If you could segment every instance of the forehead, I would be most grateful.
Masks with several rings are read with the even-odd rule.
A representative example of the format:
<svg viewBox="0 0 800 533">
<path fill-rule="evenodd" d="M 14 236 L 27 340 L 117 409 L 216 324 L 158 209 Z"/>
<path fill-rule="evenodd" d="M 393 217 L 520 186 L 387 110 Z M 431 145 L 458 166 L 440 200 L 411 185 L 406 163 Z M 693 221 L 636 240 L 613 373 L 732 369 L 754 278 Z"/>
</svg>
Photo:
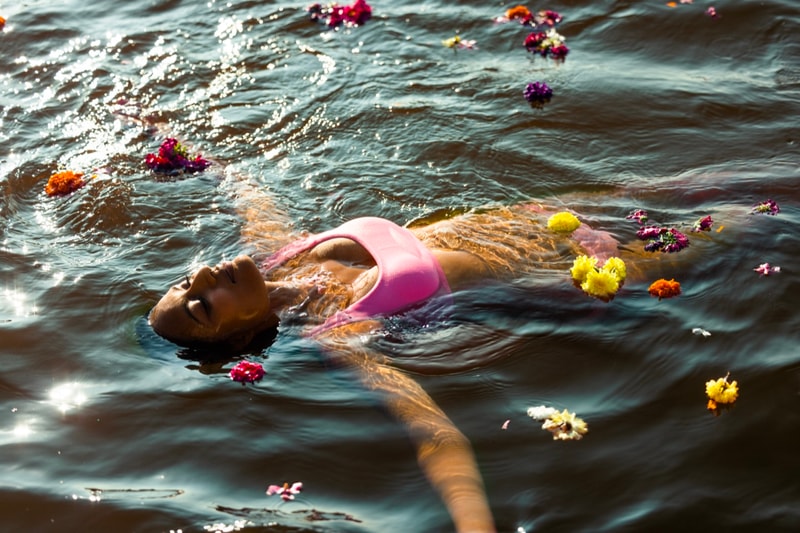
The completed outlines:
<svg viewBox="0 0 800 533">
<path fill-rule="evenodd" d="M 196 321 L 188 312 L 185 299 L 171 290 L 161 298 L 151 312 L 150 317 L 150 324 L 158 334 L 170 340 L 180 340 L 184 341 L 203 340 L 209 336 L 208 328 Z"/>
</svg>

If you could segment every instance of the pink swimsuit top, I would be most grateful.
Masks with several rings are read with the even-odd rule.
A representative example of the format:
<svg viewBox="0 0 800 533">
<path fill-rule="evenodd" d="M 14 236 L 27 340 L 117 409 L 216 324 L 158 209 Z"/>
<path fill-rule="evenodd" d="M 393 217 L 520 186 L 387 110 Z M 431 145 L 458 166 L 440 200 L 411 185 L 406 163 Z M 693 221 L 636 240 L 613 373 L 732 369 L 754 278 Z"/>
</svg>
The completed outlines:
<svg viewBox="0 0 800 533">
<path fill-rule="evenodd" d="M 424 246 L 411 231 L 385 219 L 374 217 L 364 217 L 351 220 L 334 229 L 310 236 L 285 246 L 265 261 L 264 265 L 268 270 L 325 241 L 336 238 L 347 238 L 363 246 L 373 258 L 378 268 L 378 278 L 371 290 L 363 297 L 346 308 L 329 317 L 323 324 L 313 329 L 311 335 L 345 324 L 380 316 L 386 316 L 406 310 L 437 295 L 450 293 L 450 289 L 441 266 L 429 249 Z"/>
</svg>

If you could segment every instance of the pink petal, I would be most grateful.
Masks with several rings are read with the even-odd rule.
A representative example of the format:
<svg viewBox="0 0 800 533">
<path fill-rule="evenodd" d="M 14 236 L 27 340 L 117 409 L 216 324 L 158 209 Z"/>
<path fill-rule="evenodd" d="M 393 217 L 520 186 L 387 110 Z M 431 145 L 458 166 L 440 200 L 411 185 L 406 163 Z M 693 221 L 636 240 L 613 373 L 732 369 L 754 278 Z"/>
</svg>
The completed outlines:
<svg viewBox="0 0 800 533">
<path fill-rule="evenodd" d="M 281 486 L 273 485 L 269 485 L 268 490 L 267 488 L 266 494 L 269 495 L 279 494 L 283 491 L 283 487 Z"/>
</svg>

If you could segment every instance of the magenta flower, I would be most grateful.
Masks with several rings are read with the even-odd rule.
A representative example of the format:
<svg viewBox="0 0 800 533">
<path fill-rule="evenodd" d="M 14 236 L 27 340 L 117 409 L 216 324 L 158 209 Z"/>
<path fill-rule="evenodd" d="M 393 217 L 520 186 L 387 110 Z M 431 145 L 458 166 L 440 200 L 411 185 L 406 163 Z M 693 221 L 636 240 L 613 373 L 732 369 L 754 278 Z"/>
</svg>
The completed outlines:
<svg viewBox="0 0 800 533">
<path fill-rule="evenodd" d="M 542 10 L 535 15 L 533 19 L 536 25 L 545 25 L 553 27 L 561 22 L 563 18 L 560 14 L 554 11 L 550 10 Z"/>
<path fill-rule="evenodd" d="M 230 372 L 229 375 L 232 380 L 243 384 L 256 382 L 261 380 L 266 373 L 261 364 L 247 361 L 241 361 L 233 367 Z"/>
<path fill-rule="evenodd" d="M 706 10 L 706 14 L 711 17 L 715 19 L 719 17 L 719 16 L 716 11 L 715 7 L 711 6 Z"/>
<path fill-rule="evenodd" d="M 648 214 L 645 210 L 637 209 L 626 217 L 626 219 L 631 220 L 635 220 L 639 224 L 643 224 L 649 219 Z"/>
<path fill-rule="evenodd" d="M 779 266 L 772 266 L 768 263 L 764 263 L 753 269 L 756 272 L 761 276 L 767 276 L 771 273 L 779 273 L 781 269 Z"/>
<path fill-rule="evenodd" d="M 265 493 L 269 496 L 277 494 L 285 501 L 293 500 L 296 494 L 299 494 L 302 490 L 303 485 L 302 482 L 296 482 L 291 485 L 291 487 L 288 482 L 281 486 L 275 485 L 270 485 Z"/>
<path fill-rule="evenodd" d="M 152 170 L 156 172 L 174 175 L 184 172 L 192 173 L 204 171 L 211 163 L 198 154 L 194 159 L 189 159 L 187 149 L 174 138 L 167 138 L 162 143 L 157 154 L 150 153 L 145 156 L 145 163 Z"/>
<path fill-rule="evenodd" d="M 712 219 L 710 215 L 699 219 L 694 223 L 692 231 L 697 232 L 705 231 L 709 231 L 713 223 Z"/>
<path fill-rule="evenodd" d="M 760 203 L 753 206 L 750 212 L 752 214 L 758 214 L 777 215 L 780 211 L 779 205 L 774 201 L 770 199 Z"/>
<path fill-rule="evenodd" d="M 651 252 L 660 251 L 668 253 L 677 252 L 689 246 L 689 240 L 685 235 L 674 228 L 669 228 L 654 226 L 646 226 L 637 230 L 637 237 L 643 240 L 650 241 L 645 245 L 644 249 Z"/>
<path fill-rule="evenodd" d="M 550 100 L 553 94 L 552 90 L 545 82 L 538 82 L 530 83 L 526 87 L 523 93 L 526 100 L 531 103 L 542 103 Z"/>
<path fill-rule="evenodd" d="M 372 9 L 365 0 L 356 0 L 352 5 L 346 6 L 342 6 L 336 3 L 332 3 L 324 6 L 318 3 L 314 3 L 307 8 L 310 16 L 311 20 L 324 23 L 331 28 L 335 28 L 341 25 L 354 26 L 360 26 L 367 22 L 371 17 Z"/>
</svg>

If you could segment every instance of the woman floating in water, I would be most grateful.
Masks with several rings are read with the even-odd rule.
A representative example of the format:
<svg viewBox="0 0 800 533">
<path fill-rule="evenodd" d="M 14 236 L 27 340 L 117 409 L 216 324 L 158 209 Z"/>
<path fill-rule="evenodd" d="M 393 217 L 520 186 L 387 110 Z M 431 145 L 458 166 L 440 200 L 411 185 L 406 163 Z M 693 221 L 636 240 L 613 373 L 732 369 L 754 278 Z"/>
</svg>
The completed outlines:
<svg viewBox="0 0 800 533">
<path fill-rule="evenodd" d="M 389 358 L 371 347 L 370 334 L 380 329 L 382 318 L 420 306 L 434 298 L 449 298 L 486 280 L 507 280 L 527 276 L 543 268 L 567 271 L 575 256 L 586 252 L 602 258 L 616 253 L 616 242 L 607 233 L 590 230 L 585 224 L 571 235 L 547 230 L 547 219 L 553 212 L 537 204 L 470 212 L 426 224 L 403 227 L 384 219 L 372 217 L 358 218 L 323 233 L 297 238 L 290 234 L 287 223 L 263 196 L 257 197 L 263 208 L 256 210 L 246 196 L 239 199 L 244 203 L 245 235 L 255 236 L 257 224 L 266 225 L 270 240 L 283 245 L 265 261 L 259 263 L 245 254 L 212 267 L 204 266 L 169 289 L 150 313 L 150 324 L 159 335 L 179 345 L 194 347 L 224 346 L 242 349 L 261 333 L 277 327 L 285 317 L 305 322 L 305 335 L 315 340 L 330 359 L 353 368 L 366 388 L 381 393 L 390 412 L 406 427 L 416 448 L 419 464 L 447 507 L 458 531 L 495 531 L 493 520 L 470 443 L 426 392 L 411 377 L 391 365 Z M 248 187 L 249 193 L 257 195 L 256 187 Z"/>
</svg>

